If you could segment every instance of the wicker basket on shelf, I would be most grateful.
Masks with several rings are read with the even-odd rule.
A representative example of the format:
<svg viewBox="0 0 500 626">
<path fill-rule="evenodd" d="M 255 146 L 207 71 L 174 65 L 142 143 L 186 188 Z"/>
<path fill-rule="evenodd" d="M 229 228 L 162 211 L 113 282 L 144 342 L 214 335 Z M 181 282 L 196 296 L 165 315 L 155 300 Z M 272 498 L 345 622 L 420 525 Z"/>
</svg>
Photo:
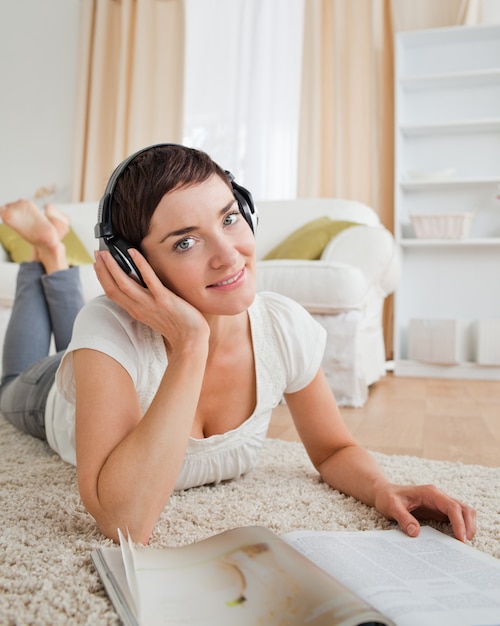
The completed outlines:
<svg viewBox="0 0 500 626">
<path fill-rule="evenodd" d="M 410 214 L 410 219 L 417 239 L 462 239 L 468 237 L 476 212 L 462 212 L 451 214 L 424 214 L 420 215 Z"/>
</svg>

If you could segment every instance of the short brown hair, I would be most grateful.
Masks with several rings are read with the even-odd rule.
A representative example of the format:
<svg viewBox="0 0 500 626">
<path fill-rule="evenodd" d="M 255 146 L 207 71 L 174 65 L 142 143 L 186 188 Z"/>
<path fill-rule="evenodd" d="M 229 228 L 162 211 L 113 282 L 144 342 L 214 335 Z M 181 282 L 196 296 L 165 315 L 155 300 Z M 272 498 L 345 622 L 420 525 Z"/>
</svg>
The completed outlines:
<svg viewBox="0 0 500 626">
<path fill-rule="evenodd" d="M 175 144 L 165 144 L 152 147 L 139 154 L 128 166 L 116 183 L 112 203 L 113 208 L 111 217 L 113 230 L 133 246 L 139 248 L 142 241 L 148 234 L 152 215 L 165 194 L 175 189 L 204 182 L 214 174 L 218 176 L 231 188 L 229 180 L 223 169 L 218 165 L 203 151 Z"/>
</svg>

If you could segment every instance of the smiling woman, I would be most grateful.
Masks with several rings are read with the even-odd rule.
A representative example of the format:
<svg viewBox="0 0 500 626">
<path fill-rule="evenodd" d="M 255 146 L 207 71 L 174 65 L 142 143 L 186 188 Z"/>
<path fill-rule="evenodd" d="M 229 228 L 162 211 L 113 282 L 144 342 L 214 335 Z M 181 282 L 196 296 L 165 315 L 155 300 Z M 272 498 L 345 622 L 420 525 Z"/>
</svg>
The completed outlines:
<svg viewBox="0 0 500 626">
<path fill-rule="evenodd" d="M 95 269 L 105 294 L 88 303 L 78 313 L 78 272 L 68 267 L 61 239 L 69 224 L 52 211 L 41 217 L 29 202 L 2 207 L 1 217 L 35 246 L 33 261 L 22 266 L 11 321 L 6 337 L 0 411 L 19 428 L 44 439 L 63 459 L 76 464 L 81 499 L 103 533 L 116 540 L 118 528 L 127 528 L 135 541 L 148 542 L 155 524 L 174 491 L 237 478 L 257 465 L 274 408 L 284 397 L 308 455 L 326 483 L 374 507 L 414 537 L 419 531 L 418 517 L 449 520 L 457 537 L 464 540 L 475 535 L 475 511 L 432 486 L 402 486 L 390 482 L 370 454 L 358 445 L 346 427 L 320 366 L 325 345 L 325 331 L 298 303 L 272 292 L 255 293 L 255 210 L 251 196 L 203 152 L 173 144 L 159 144 L 132 155 L 114 171 L 102 201 L 97 233 L 106 248 L 96 254 Z M 27 340 L 28 332 L 50 308 L 65 313 L 57 328 L 50 326 L 57 317 L 45 314 L 43 329 L 35 333 L 38 342 Z M 131 278 L 115 257 L 117 241 L 121 257 L 124 253 L 142 278 L 142 285 Z M 51 331 L 66 331 L 59 341 L 60 353 L 46 359 Z"/>
</svg>

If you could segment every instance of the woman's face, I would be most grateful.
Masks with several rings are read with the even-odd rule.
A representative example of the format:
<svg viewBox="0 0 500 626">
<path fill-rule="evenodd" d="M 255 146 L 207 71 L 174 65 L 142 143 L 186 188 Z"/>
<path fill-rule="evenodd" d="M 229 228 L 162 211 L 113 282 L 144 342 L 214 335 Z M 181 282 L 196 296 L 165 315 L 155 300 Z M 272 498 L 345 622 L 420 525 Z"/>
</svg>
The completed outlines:
<svg viewBox="0 0 500 626">
<path fill-rule="evenodd" d="M 173 190 L 163 197 L 153 214 L 148 235 L 142 241 L 141 246 L 149 262 L 162 282 L 169 288 L 205 315 L 234 315 L 247 309 L 255 297 L 255 241 L 253 233 L 241 213 L 231 190 L 216 174 L 205 182 Z"/>
</svg>

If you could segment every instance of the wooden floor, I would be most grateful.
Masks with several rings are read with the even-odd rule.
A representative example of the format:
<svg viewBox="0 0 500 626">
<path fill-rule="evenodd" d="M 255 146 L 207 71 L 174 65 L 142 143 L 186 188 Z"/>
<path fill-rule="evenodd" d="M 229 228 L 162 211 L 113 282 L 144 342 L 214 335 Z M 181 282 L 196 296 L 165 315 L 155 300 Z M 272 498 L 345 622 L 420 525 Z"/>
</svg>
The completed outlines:
<svg viewBox="0 0 500 626">
<path fill-rule="evenodd" d="M 458 461 L 500 468 L 500 381 L 451 380 L 397 377 L 390 373 L 371 387 L 367 403 L 361 408 L 341 408 L 343 417 L 360 444 L 371 450 L 389 454 L 408 455 L 440 460 Z M 299 440 L 286 405 L 280 405 L 274 410 L 268 436 L 291 441 Z"/>
</svg>

